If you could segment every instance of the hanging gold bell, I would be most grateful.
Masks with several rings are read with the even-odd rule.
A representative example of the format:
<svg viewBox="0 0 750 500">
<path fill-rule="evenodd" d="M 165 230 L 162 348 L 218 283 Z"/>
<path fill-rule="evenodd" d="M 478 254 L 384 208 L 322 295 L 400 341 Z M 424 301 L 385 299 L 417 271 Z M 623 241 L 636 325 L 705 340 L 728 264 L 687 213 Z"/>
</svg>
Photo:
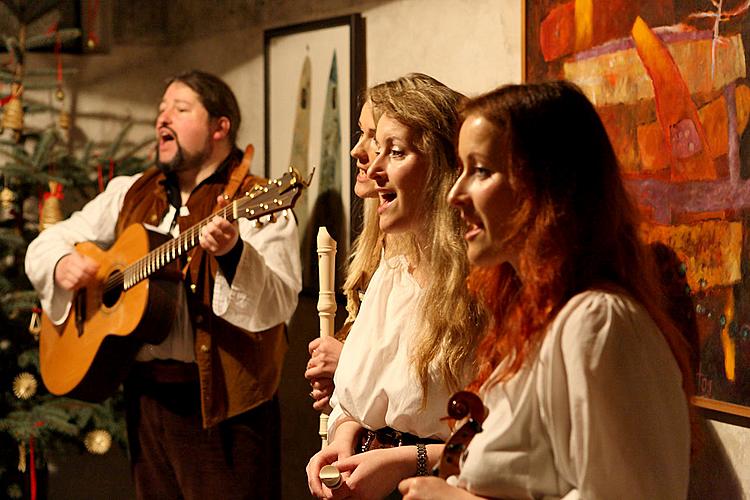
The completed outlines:
<svg viewBox="0 0 750 500">
<path fill-rule="evenodd" d="M 71 120 L 70 114 L 66 111 L 65 110 L 61 110 L 58 119 L 58 124 L 60 128 L 64 130 L 68 130 L 70 128 Z"/>
<path fill-rule="evenodd" d="M 15 131 L 19 131 L 23 130 L 23 121 L 24 117 L 22 101 L 20 96 L 15 96 L 3 107 L 2 124 L 2 128 L 7 128 Z"/>
<path fill-rule="evenodd" d="M 10 210 L 14 207 L 14 203 L 16 200 L 16 195 L 9 187 L 5 186 L 0 193 L 0 207 L 6 210 Z"/>
<path fill-rule="evenodd" d="M 58 87 L 55 92 L 55 97 L 58 101 L 62 101 L 64 99 L 65 95 L 65 94 L 62 88 L 60 87 Z"/>
<path fill-rule="evenodd" d="M 12 220 L 14 216 L 15 201 L 17 200 L 17 195 L 6 185 L 0 192 L 0 221 Z"/>
<path fill-rule="evenodd" d="M 62 190 L 58 182 L 54 181 L 49 181 L 50 193 L 45 193 L 41 211 L 39 218 L 39 228 L 41 232 L 43 229 L 63 220 L 63 216 L 61 206 Z"/>
</svg>

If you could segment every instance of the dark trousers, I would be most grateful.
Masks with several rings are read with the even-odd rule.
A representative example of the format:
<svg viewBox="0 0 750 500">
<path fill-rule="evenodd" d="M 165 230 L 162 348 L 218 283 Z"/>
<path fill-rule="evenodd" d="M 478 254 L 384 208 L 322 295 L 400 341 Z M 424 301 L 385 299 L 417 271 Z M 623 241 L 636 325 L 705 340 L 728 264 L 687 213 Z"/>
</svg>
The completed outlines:
<svg viewBox="0 0 750 500">
<path fill-rule="evenodd" d="M 142 380 L 135 382 L 131 380 L 126 386 L 128 432 L 133 476 L 138 499 L 182 499 L 193 500 L 213 498 L 230 499 L 279 499 L 281 492 L 280 469 L 280 412 L 277 398 L 208 429 L 202 427 L 201 411 L 198 382 L 172 383 L 148 383 Z"/>
</svg>

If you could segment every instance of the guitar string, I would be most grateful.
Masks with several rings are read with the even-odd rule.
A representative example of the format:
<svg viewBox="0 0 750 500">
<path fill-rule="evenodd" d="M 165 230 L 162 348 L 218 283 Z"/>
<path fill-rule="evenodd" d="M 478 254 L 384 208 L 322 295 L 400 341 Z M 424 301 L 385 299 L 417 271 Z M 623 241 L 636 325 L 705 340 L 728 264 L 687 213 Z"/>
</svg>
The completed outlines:
<svg viewBox="0 0 750 500">
<path fill-rule="evenodd" d="M 251 193 L 257 196 L 248 195 L 217 211 L 182 233 L 178 237 L 163 244 L 132 263 L 124 270 L 110 276 L 105 282 L 104 293 L 108 293 L 114 289 L 123 286 L 127 274 L 130 287 L 136 284 L 151 274 L 191 249 L 197 244 L 195 237 L 199 238 L 200 232 L 215 216 L 220 215 L 231 222 L 234 221 L 234 204 L 238 214 L 242 212 L 250 213 L 254 210 L 246 206 L 256 203 L 260 209 L 265 211 L 258 214 L 251 214 L 253 220 L 284 209 L 283 202 L 278 198 L 273 198 L 271 205 L 266 200 L 276 195 L 283 199 L 283 192 L 273 192 L 268 188 L 273 185 L 280 187 L 280 181 L 274 180 L 263 186 L 257 185 Z"/>
</svg>

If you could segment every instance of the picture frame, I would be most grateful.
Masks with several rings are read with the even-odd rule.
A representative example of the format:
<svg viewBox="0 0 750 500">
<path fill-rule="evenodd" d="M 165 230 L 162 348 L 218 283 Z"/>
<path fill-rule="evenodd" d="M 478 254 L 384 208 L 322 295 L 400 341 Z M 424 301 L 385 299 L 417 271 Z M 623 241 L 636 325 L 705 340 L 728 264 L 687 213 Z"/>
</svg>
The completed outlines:
<svg viewBox="0 0 750 500">
<path fill-rule="evenodd" d="M 674 307 L 670 312 L 693 348 L 695 375 L 693 404 L 707 411 L 722 412 L 737 417 L 750 417 L 750 269 L 745 256 L 750 252 L 750 131 L 747 118 L 750 113 L 750 84 L 745 70 L 750 52 L 742 42 L 750 34 L 747 11 L 713 12 L 711 4 L 684 0 L 603 0 L 586 4 L 586 13 L 575 13 L 577 3 L 558 0 L 526 0 L 523 4 L 523 80 L 529 82 L 564 78 L 577 84 L 596 106 L 618 157 L 626 184 L 644 218 L 643 235 L 657 252 L 662 278 Z M 698 138 L 683 149 L 678 137 Z M 680 122 L 665 120 L 665 116 L 680 116 Z"/>
<path fill-rule="evenodd" d="M 294 211 L 299 226 L 301 255 L 303 264 L 303 291 L 318 290 L 317 255 L 315 247 L 317 228 L 324 225 L 337 243 L 336 290 L 343 284 L 343 270 L 348 259 L 348 249 L 361 221 L 361 201 L 354 195 L 355 165 L 349 154 L 357 139 L 359 108 L 359 98 L 365 86 L 364 21 L 360 13 L 270 29 L 264 32 L 265 176 L 276 179 L 293 165 L 310 184 L 298 201 Z"/>
</svg>

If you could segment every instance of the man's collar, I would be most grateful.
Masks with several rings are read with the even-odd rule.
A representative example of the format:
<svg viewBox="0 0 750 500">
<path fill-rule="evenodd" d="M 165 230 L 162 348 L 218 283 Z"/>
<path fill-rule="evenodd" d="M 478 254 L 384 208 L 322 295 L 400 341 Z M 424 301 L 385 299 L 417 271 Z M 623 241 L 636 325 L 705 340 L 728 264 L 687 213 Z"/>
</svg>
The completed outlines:
<svg viewBox="0 0 750 500">
<path fill-rule="evenodd" d="M 219 182 L 225 182 L 227 174 L 231 166 L 241 161 L 243 153 L 239 148 L 233 147 L 227 156 L 211 175 L 199 183 L 193 190 L 193 192 L 205 184 Z M 182 205 L 181 194 L 177 177 L 176 172 L 169 172 L 161 182 L 165 189 L 169 203 L 177 208 Z"/>
</svg>

